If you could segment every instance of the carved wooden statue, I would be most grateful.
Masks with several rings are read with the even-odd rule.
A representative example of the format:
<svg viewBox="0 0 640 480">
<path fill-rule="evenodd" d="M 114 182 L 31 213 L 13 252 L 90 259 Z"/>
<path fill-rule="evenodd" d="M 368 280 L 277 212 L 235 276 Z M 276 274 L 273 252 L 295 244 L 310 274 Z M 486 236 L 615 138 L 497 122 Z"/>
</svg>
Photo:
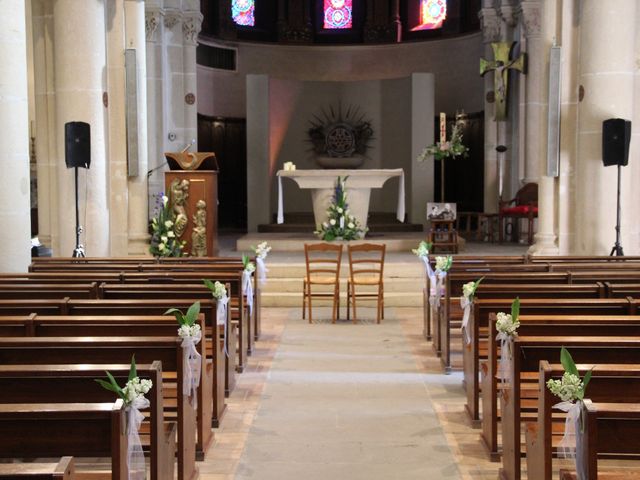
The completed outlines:
<svg viewBox="0 0 640 480">
<path fill-rule="evenodd" d="M 178 179 L 174 179 L 171 184 L 171 195 L 173 212 L 176 216 L 175 225 L 175 232 L 178 237 L 182 236 L 187 226 L 188 220 L 185 207 L 186 202 L 189 196 L 189 181 L 185 179 L 181 181 Z"/>
<path fill-rule="evenodd" d="M 192 245 L 191 254 L 192 256 L 201 257 L 207 256 L 207 242 L 206 219 L 207 215 L 206 208 L 206 202 L 203 200 L 199 200 L 196 205 L 197 210 L 193 217 L 194 226 L 192 232 Z"/>
</svg>

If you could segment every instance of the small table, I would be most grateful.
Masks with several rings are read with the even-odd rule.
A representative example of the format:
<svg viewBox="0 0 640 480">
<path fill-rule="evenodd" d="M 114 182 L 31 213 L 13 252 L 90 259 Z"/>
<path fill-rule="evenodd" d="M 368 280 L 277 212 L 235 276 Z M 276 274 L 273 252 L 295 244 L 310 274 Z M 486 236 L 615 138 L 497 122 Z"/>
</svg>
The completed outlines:
<svg viewBox="0 0 640 480">
<path fill-rule="evenodd" d="M 443 250 L 450 253 L 458 253 L 458 245 L 457 232 L 455 228 L 455 220 L 433 219 L 429 221 L 430 228 L 429 233 L 429 240 L 432 245 L 432 250 L 435 254 L 437 249 Z"/>
</svg>

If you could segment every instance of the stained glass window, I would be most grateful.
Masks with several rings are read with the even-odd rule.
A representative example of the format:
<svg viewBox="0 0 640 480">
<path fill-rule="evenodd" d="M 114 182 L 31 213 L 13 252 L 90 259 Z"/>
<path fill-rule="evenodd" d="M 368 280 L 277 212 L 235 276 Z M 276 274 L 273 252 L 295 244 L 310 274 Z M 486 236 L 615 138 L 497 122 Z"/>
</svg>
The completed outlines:
<svg viewBox="0 0 640 480">
<path fill-rule="evenodd" d="M 255 0 L 232 0 L 231 4 L 232 10 L 232 17 L 235 24 L 242 26 L 255 26 L 255 18 L 254 14 L 255 6 Z"/>
<path fill-rule="evenodd" d="M 324 29 L 348 29 L 352 28 L 352 0 L 324 0 Z"/>
<path fill-rule="evenodd" d="M 447 10 L 447 5 L 446 0 L 420 0 L 420 13 L 419 24 L 411 30 L 413 31 L 437 29 L 441 28 L 443 23 L 446 18 Z"/>
</svg>

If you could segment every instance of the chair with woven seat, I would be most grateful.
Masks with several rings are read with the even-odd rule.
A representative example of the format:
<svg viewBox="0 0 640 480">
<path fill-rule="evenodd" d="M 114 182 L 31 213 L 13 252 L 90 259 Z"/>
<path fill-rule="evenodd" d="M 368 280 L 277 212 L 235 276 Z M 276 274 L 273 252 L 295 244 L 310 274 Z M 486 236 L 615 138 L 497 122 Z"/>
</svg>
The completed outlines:
<svg viewBox="0 0 640 480">
<path fill-rule="evenodd" d="M 527 183 L 518 191 L 513 199 L 507 202 L 500 201 L 499 220 L 499 241 L 501 244 L 504 240 L 505 219 L 511 219 L 516 223 L 521 219 L 527 219 L 528 223 L 528 245 L 533 244 L 534 221 L 538 216 L 538 185 L 535 183 Z"/>
<path fill-rule="evenodd" d="M 353 309 L 353 323 L 357 321 L 356 298 L 376 299 L 376 319 L 378 324 L 384 317 L 384 293 L 383 272 L 386 248 L 386 244 L 375 244 L 367 243 L 353 246 L 348 245 L 348 252 L 350 272 L 347 289 L 347 319 L 349 319 L 351 306 Z M 356 286 L 368 288 L 364 291 L 356 292 Z"/>
<path fill-rule="evenodd" d="M 335 323 L 339 315 L 340 277 L 340 270 L 342 255 L 342 245 L 331 244 L 327 243 L 320 243 L 316 244 L 305 244 L 306 276 L 303 282 L 303 293 L 302 316 L 304 320 L 307 304 L 309 312 L 309 323 L 312 323 L 312 298 L 332 298 L 333 302 L 332 315 L 332 323 Z M 325 287 L 322 291 L 312 291 L 312 285 L 319 287 Z M 333 286 L 332 291 L 327 291 L 326 287 Z"/>
</svg>

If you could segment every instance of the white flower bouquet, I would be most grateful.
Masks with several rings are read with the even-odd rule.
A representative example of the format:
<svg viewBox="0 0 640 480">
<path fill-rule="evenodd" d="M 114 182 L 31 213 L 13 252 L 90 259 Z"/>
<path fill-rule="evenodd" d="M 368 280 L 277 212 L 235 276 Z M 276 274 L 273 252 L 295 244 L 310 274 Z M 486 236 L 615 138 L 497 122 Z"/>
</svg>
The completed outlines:
<svg viewBox="0 0 640 480">
<path fill-rule="evenodd" d="M 356 240 L 364 237 L 365 231 L 360 226 L 357 220 L 350 213 L 347 202 L 347 196 L 345 188 L 347 177 L 342 178 L 338 177 L 335 187 L 332 202 L 327 210 L 328 220 L 322 223 L 314 233 L 325 241 L 332 241 L 337 239 L 348 240 Z"/>
<path fill-rule="evenodd" d="M 255 247 L 251 247 L 252 249 L 255 253 L 257 258 L 265 259 L 272 248 L 272 247 L 271 248 L 266 241 L 260 243 Z"/>
<path fill-rule="evenodd" d="M 137 375 L 135 356 L 132 356 L 130 369 L 127 382 L 124 387 L 120 387 L 113 376 L 109 371 L 105 372 L 109 381 L 98 379 L 94 380 L 102 386 L 102 387 L 117 394 L 127 406 L 132 405 L 136 400 L 143 399 L 145 394 L 149 392 L 153 385 L 152 381 L 148 379 L 140 379 Z"/>
<path fill-rule="evenodd" d="M 469 301 L 473 301 L 473 297 L 475 296 L 475 293 L 479 285 L 484 278 L 485 277 L 481 277 L 481 278 L 474 282 L 469 282 L 464 284 L 462 288 L 463 296 L 465 298 Z"/>
<path fill-rule="evenodd" d="M 175 216 L 172 211 L 169 199 L 166 195 L 161 195 L 159 203 L 157 202 L 155 215 L 151 222 L 151 228 L 152 232 L 149 250 L 151 254 L 157 257 L 178 257 L 184 255 L 183 251 L 186 241 L 179 241 L 175 233 Z"/>
<path fill-rule="evenodd" d="M 561 379 L 550 379 L 547 383 L 547 387 L 554 395 L 558 397 L 564 402 L 573 402 L 577 400 L 583 400 L 585 395 L 586 389 L 592 375 L 592 370 L 586 372 L 583 379 L 581 379 L 577 368 L 569 351 L 564 347 L 561 348 L 561 362 L 565 371 Z"/>
<path fill-rule="evenodd" d="M 225 285 L 218 281 L 212 282 L 208 279 L 204 279 L 203 282 L 210 290 L 212 295 L 216 300 L 220 300 L 227 297 L 227 291 Z"/>
<path fill-rule="evenodd" d="M 430 249 L 431 251 L 432 244 L 423 240 L 419 243 L 418 248 L 414 249 L 412 249 L 412 253 L 419 257 L 427 257 L 429 254 Z"/>
<path fill-rule="evenodd" d="M 453 260 L 452 256 L 445 256 L 447 257 L 437 256 L 436 259 L 435 270 L 441 272 L 448 272 L 451 267 Z"/>
<path fill-rule="evenodd" d="M 256 268 L 255 263 L 251 262 L 249 256 L 243 254 L 242 258 L 242 262 L 244 267 L 244 272 L 252 273 L 255 272 Z"/>
</svg>

